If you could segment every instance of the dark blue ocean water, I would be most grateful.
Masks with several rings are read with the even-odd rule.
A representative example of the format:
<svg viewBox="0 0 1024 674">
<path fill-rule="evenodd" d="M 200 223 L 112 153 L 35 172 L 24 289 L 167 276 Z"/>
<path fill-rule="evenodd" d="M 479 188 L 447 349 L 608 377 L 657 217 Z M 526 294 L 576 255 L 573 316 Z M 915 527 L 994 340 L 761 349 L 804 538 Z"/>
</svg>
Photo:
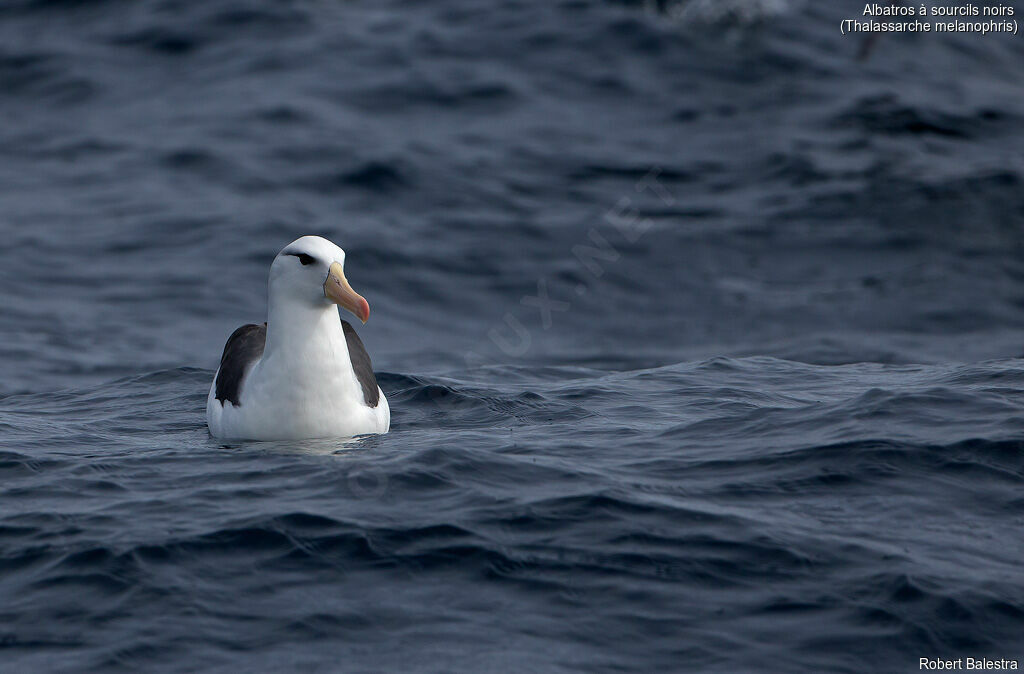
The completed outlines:
<svg viewBox="0 0 1024 674">
<path fill-rule="evenodd" d="M 1021 38 L 1002 35 L 888 35 L 872 42 L 839 35 L 840 19 L 860 14 L 864 3 L 775 0 L 656 2 L 597 0 L 206 0 L 4 0 L 0 7 L 0 664 L 2 672 L 324 671 L 383 672 L 912 672 L 921 657 L 1024 658 L 1024 152 Z M 205 397 L 225 339 L 236 326 L 265 319 L 267 269 L 278 249 L 302 234 L 323 234 L 348 250 L 346 273 L 374 310 L 361 332 L 393 410 L 391 434 L 354 441 L 220 444 L 205 430 Z"/>
</svg>

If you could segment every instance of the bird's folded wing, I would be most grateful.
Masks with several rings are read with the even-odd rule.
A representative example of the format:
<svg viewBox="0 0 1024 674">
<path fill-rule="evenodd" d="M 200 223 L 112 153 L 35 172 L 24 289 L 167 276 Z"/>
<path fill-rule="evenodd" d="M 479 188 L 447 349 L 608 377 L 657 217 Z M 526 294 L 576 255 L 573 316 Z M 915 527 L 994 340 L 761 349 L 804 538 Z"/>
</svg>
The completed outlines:
<svg viewBox="0 0 1024 674">
<path fill-rule="evenodd" d="M 266 323 L 261 325 L 251 324 L 244 325 L 235 330 L 226 342 L 216 380 L 215 398 L 223 404 L 226 399 L 238 407 L 243 379 L 251 364 L 260 359 L 263 353 L 266 341 Z"/>
<path fill-rule="evenodd" d="M 352 368 L 362 389 L 365 404 L 373 409 L 378 406 L 380 393 L 369 355 L 351 324 L 342 319 L 341 321 L 348 347 Z"/>
</svg>

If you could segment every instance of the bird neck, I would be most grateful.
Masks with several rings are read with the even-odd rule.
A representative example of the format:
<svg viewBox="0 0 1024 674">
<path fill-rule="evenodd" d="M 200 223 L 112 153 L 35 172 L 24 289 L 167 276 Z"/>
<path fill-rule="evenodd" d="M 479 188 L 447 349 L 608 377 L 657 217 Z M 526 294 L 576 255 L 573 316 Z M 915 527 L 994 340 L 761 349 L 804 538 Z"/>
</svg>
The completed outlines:
<svg viewBox="0 0 1024 674">
<path fill-rule="evenodd" d="M 347 344 L 336 307 L 332 305 L 318 306 L 276 298 L 271 294 L 268 304 L 268 316 L 267 335 L 264 358 L 274 360 L 287 367 L 303 369 L 319 369 L 330 363 L 343 363 L 350 368 Z"/>
</svg>

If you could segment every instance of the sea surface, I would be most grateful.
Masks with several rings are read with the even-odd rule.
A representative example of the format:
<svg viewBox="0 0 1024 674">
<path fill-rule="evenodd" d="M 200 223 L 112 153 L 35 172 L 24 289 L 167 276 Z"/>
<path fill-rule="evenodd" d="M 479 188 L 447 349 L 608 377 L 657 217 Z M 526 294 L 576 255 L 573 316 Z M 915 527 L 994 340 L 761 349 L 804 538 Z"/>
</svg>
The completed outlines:
<svg viewBox="0 0 1024 674">
<path fill-rule="evenodd" d="M 920 658 L 1024 658 L 1024 91 L 1024 38 L 1001 34 L 841 36 L 840 20 L 860 17 L 864 3 L 787 0 L 204 0 L 3 0 L 0 16 L 0 672 L 913 672 Z M 281 247 L 303 234 L 322 234 L 347 249 L 347 276 L 373 309 L 360 331 L 393 411 L 390 434 L 353 440 L 221 443 L 207 434 L 204 402 L 226 337 L 241 323 L 265 321 L 267 267 Z"/>
</svg>

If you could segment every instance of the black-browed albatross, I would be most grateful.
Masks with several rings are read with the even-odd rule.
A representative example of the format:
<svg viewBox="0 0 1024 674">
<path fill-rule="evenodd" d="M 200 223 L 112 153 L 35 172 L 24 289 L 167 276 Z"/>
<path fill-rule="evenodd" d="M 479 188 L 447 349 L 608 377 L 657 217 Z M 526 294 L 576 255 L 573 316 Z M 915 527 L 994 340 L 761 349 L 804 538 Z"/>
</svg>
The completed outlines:
<svg viewBox="0 0 1024 674">
<path fill-rule="evenodd" d="M 350 311 L 364 323 L 369 318 L 369 303 L 352 289 L 344 274 L 345 251 L 325 238 L 304 235 L 284 248 L 275 258 L 270 268 L 267 323 L 261 325 L 251 324 L 240 327 L 228 339 L 207 400 L 207 423 L 213 437 L 256 440 L 342 437 L 389 432 L 390 412 L 387 400 L 376 382 L 370 358 L 351 324 L 339 318 L 336 304 Z"/>
</svg>

